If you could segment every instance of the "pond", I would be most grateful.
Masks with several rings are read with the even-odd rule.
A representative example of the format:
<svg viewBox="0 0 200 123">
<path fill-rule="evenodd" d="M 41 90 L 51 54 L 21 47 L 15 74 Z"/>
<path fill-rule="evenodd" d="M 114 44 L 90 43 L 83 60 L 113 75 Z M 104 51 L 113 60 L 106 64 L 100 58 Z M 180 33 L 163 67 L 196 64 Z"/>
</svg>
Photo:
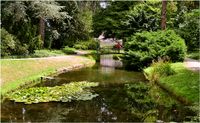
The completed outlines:
<svg viewBox="0 0 200 123">
<path fill-rule="evenodd" d="M 122 63 L 118 61 L 112 59 L 112 55 L 102 55 L 100 58 L 100 63 L 98 63 L 93 67 L 69 72 L 61 74 L 55 77 L 51 80 L 46 80 L 35 86 L 39 87 L 44 86 L 52 86 L 60 85 L 74 81 L 84 81 L 99 82 L 99 86 L 92 88 L 93 92 L 97 93 L 99 96 L 91 100 L 85 101 L 75 101 L 63 103 L 64 102 L 54 102 L 33 104 L 27 105 L 23 103 L 16 103 L 12 101 L 6 100 L 1 104 L 1 121 L 4 122 L 132 122 L 167 121 L 178 121 L 176 122 L 185 121 L 190 121 L 192 116 L 197 115 L 183 104 L 179 103 L 165 92 L 158 88 L 152 87 L 144 77 L 143 73 L 139 72 L 127 71 L 122 69 Z"/>
</svg>

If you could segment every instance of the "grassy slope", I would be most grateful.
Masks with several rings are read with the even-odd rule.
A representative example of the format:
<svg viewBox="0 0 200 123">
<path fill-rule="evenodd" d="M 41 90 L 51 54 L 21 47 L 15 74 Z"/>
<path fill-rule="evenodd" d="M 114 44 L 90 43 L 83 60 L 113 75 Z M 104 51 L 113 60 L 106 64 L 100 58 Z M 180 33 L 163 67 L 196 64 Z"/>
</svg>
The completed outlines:
<svg viewBox="0 0 200 123">
<path fill-rule="evenodd" d="M 1 93 L 3 94 L 9 91 L 10 90 L 14 89 L 27 82 L 29 82 L 37 79 L 41 77 L 41 76 L 48 75 L 52 73 L 55 73 L 57 68 L 58 69 L 64 67 L 68 67 L 73 65 L 82 64 L 89 64 L 93 65 L 95 62 L 94 60 L 79 56 L 71 56 L 64 58 L 59 58 L 41 59 L 37 59 L 17 60 L 1 60 L 1 84 Z"/>
<path fill-rule="evenodd" d="M 198 72 L 194 72 L 186 69 L 183 65 L 183 63 L 172 63 L 172 68 L 175 70 L 176 74 L 170 76 L 164 77 L 159 78 L 159 82 L 170 89 L 170 90 L 174 91 L 177 95 L 185 97 L 188 100 L 192 102 L 198 102 L 199 96 L 199 74 Z M 151 74 L 151 72 L 152 68 L 150 66 L 148 69 L 147 67 L 144 71 L 147 75 Z"/>
</svg>

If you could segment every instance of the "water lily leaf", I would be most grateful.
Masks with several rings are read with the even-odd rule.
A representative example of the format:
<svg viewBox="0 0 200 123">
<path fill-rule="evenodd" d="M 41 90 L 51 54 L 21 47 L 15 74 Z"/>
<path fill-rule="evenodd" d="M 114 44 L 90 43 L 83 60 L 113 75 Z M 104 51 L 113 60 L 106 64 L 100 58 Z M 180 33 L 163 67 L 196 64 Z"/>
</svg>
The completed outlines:
<svg viewBox="0 0 200 123">
<path fill-rule="evenodd" d="M 94 93 L 90 92 L 90 89 L 88 88 L 98 86 L 98 83 L 92 82 L 80 81 L 82 82 L 73 82 L 59 86 L 51 87 L 36 87 L 25 89 L 19 90 L 15 92 L 14 92 L 7 96 L 10 100 L 14 100 L 16 102 L 23 102 L 26 104 L 38 103 L 43 102 L 57 101 L 66 102 L 70 102 L 73 100 L 90 100 L 98 96 L 98 94 L 92 94 Z"/>
</svg>

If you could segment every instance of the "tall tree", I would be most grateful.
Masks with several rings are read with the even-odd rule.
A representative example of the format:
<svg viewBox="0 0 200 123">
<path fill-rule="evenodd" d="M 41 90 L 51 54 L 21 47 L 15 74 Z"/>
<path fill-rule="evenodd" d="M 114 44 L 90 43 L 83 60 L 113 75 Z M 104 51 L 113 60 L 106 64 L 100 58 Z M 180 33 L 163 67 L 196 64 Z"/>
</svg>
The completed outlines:
<svg viewBox="0 0 200 123">
<path fill-rule="evenodd" d="M 123 37 L 124 30 L 125 29 L 124 24 L 123 25 L 126 15 L 127 11 L 129 11 L 129 8 L 137 2 L 134 1 L 108 1 L 105 3 L 106 7 L 102 7 L 98 12 L 97 11 L 93 17 L 93 24 L 94 34 L 95 36 L 99 36 L 102 32 L 105 32 L 106 37 L 112 37 L 114 36 L 119 38 Z"/>
<path fill-rule="evenodd" d="M 44 43 L 45 31 L 45 21 L 47 21 L 49 19 L 56 20 L 61 21 L 59 20 L 64 20 L 66 18 L 70 18 L 66 12 L 61 12 L 61 11 L 64 7 L 65 6 L 60 6 L 57 2 L 53 1 L 45 1 L 39 0 L 37 1 L 32 1 L 31 4 L 31 10 L 32 8 L 35 12 L 35 16 L 39 18 L 40 19 L 39 26 L 39 34 L 40 34 L 43 41 Z"/>
<path fill-rule="evenodd" d="M 166 14 L 167 8 L 166 10 L 167 6 L 167 0 L 162 0 L 162 9 L 161 22 L 161 29 L 164 30 L 166 29 Z"/>
</svg>

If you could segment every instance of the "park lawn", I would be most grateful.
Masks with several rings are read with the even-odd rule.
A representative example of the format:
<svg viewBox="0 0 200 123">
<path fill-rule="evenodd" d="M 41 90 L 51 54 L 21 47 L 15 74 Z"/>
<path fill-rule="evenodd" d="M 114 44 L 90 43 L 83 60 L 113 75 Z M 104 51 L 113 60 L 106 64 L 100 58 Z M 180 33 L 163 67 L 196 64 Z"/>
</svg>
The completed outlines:
<svg viewBox="0 0 200 123">
<path fill-rule="evenodd" d="M 22 85 L 26 84 L 26 83 L 31 81 L 36 80 L 41 77 L 47 75 L 51 74 L 56 72 L 57 69 L 65 67 L 69 67 L 75 65 L 80 65 L 80 64 L 89 66 L 94 65 L 95 61 L 86 57 L 80 56 L 63 56 L 61 57 L 48 58 L 44 58 L 38 59 L 39 58 L 33 59 L 25 59 L 21 60 L 7 59 L 2 59 L 1 62 L 1 94 L 4 95 L 5 93 L 15 89 Z"/>
<path fill-rule="evenodd" d="M 172 63 L 171 66 L 172 68 L 175 72 L 175 74 L 173 75 L 162 77 L 159 78 L 158 82 L 169 89 L 169 90 L 173 91 L 176 95 L 184 97 L 186 99 L 191 102 L 198 103 L 199 99 L 199 73 L 197 72 L 191 71 L 185 68 L 183 64 L 184 63 Z M 151 73 L 152 67 L 148 67 L 150 68 L 146 68 L 144 71 L 147 75 L 148 77 Z"/>
</svg>

